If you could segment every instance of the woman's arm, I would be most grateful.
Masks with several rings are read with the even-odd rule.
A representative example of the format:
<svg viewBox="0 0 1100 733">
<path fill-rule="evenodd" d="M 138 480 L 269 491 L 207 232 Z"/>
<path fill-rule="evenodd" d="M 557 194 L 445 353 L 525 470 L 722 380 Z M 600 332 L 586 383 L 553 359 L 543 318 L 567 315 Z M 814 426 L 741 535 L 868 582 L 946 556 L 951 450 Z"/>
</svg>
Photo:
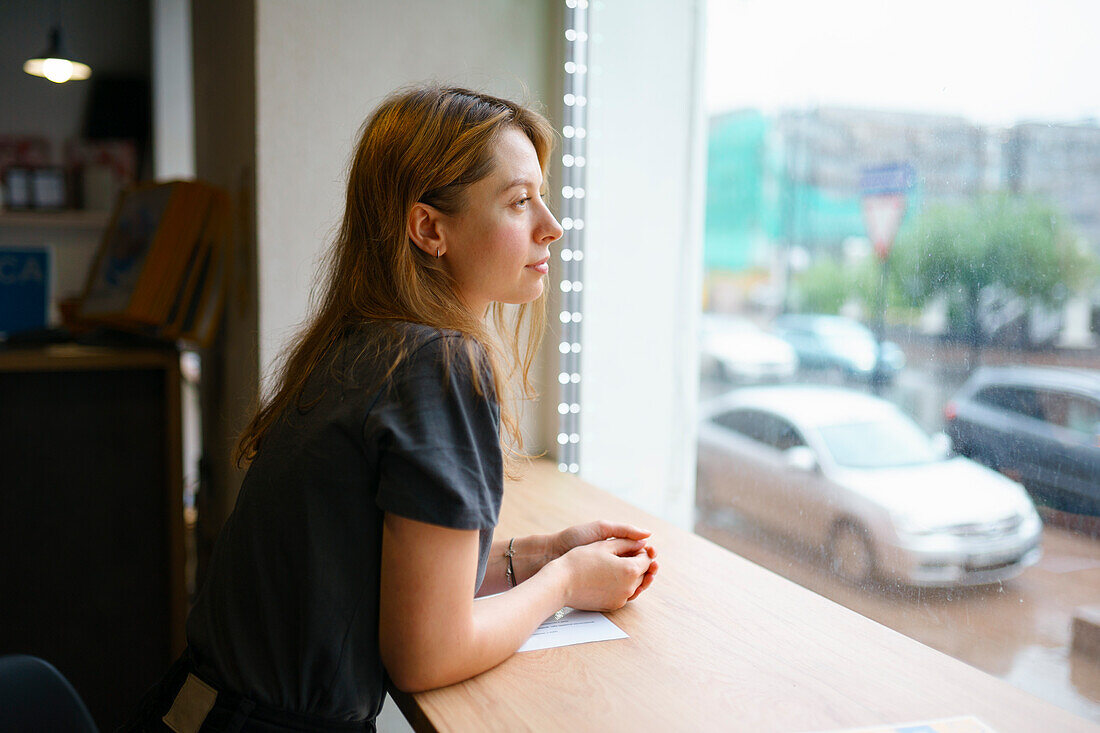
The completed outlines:
<svg viewBox="0 0 1100 733">
<path fill-rule="evenodd" d="M 650 536 L 650 532 L 628 524 L 601 520 L 570 527 L 554 534 L 516 537 L 512 548 L 514 552 L 513 565 L 517 585 L 533 576 L 545 565 L 575 547 L 610 538 L 623 538 L 633 540 L 643 540 Z M 492 544 L 484 578 L 477 595 L 485 596 L 503 592 L 510 589 L 506 571 L 508 562 L 506 554 L 511 538 L 496 538 Z M 651 548 L 649 557 L 654 558 L 657 554 Z"/>
<path fill-rule="evenodd" d="M 641 540 L 620 539 L 584 544 L 543 565 L 533 576 L 510 592 L 474 602 L 473 594 L 478 558 L 478 531 L 456 530 L 411 520 L 387 513 L 384 521 L 380 605 L 379 638 L 381 657 L 392 680 L 399 689 L 415 692 L 456 683 L 495 666 L 510 656 L 546 618 L 563 606 L 595 610 L 613 610 L 625 604 L 646 579 L 652 562 Z"/>
</svg>

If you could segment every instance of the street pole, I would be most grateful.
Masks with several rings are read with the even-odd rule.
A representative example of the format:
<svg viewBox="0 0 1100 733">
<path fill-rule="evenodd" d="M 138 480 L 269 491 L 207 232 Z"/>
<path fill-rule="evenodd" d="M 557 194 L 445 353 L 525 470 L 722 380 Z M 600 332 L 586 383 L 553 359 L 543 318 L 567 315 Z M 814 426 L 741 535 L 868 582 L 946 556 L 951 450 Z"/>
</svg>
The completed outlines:
<svg viewBox="0 0 1100 733">
<path fill-rule="evenodd" d="M 872 389 L 874 394 L 881 395 L 885 378 L 883 367 L 883 346 L 885 339 L 885 316 L 887 305 L 887 297 L 886 292 L 888 277 L 889 258 L 888 254 L 881 257 L 880 281 L 878 297 L 878 310 L 876 318 L 875 336 L 876 340 L 875 361 L 872 373 Z"/>
</svg>

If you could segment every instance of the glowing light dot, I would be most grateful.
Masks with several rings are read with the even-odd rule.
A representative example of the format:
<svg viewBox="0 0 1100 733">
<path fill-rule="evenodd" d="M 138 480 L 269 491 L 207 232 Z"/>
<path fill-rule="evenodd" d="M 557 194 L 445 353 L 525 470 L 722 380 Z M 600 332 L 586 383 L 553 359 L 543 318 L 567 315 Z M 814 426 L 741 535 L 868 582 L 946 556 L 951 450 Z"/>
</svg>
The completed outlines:
<svg viewBox="0 0 1100 733">
<path fill-rule="evenodd" d="M 572 313 L 572 322 L 577 323 L 579 323 L 582 319 L 582 314 L 579 312 L 576 312 Z"/>
<path fill-rule="evenodd" d="M 578 127 L 573 131 L 578 139 L 582 139 L 586 137 L 586 129 Z M 572 137 L 572 134 L 566 136 L 568 137 Z"/>
<path fill-rule="evenodd" d="M 570 436 L 565 433 L 558 433 L 557 439 L 559 444 L 564 445 L 569 442 L 569 438 Z"/>
<path fill-rule="evenodd" d="M 580 230 L 584 228 L 584 223 L 582 219 L 574 219 L 573 225 L 575 229 Z"/>
<path fill-rule="evenodd" d="M 573 193 L 576 198 L 580 199 L 584 198 L 585 194 L 585 190 L 580 187 L 574 189 Z"/>
<path fill-rule="evenodd" d="M 562 162 L 564 166 L 569 167 L 573 166 L 575 162 L 574 156 L 570 154 L 565 154 L 562 158 Z"/>
<path fill-rule="evenodd" d="M 567 293 L 573 291 L 573 283 L 567 280 L 563 280 L 560 285 L 562 291 Z"/>
<path fill-rule="evenodd" d="M 576 156 L 574 160 L 574 164 L 578 167 L 584 167 L 586 164 L 586 160 L 584 156 Z"/>
<path fill-rule="evenodd" d="M 578 249 L 575 253 L 574 258 L 575 261 L 579 261 L 583 259 L 584 255 L 582 254 L 584 253 L 579 250 Z"/>
<path fill-rule="evenodd" d="M 569 353 L 570 347 L 569 342 L 562 342 L 559 346 L 559 351 L 563 354 Z"/>
<path fill-rule="evenodd" d="M 580 292 L 582 289 L 582 283 L 579 281 L 577 281 L 573 283 L 573 288 L 574 292 Z"/>
<path fill-rule="evenodd" d="M 567 231 L 573 229 L 573 219 L 569 217 L 562 218 L 561 224 L 562 228 Z"/>
<path fill-rule="evenodd" d="M 569 468 L 568 464 L 564 463 L 559 463 L 558 468 L 560 473 L 561 472 L 568 472 Z"/>
<path fill-rule="evenodd" d="M 564 69 L 566 73 L 571 74 L 576 73 L 578 69 L 577 64 L 572 61 L 567 61 L 564 65 Z"/>
<path fill-rule="evenodd" d="M 567 262 L 573 260 L 573 251 L 569 249 L 562 249 L 560 255 L 561 259 Z"/>
<path fill-rule="evenodd" d="M 560 314 L 560 320 L 562 323 L 566 323 L 570 322 L 572 314 L 568 311 L 562 311 Z"/>
<path fill-rule="evenodd" d="M 558 412 L 563 415 L 568 413 L 572 407 L 567 403 L 560 403 L 558 406 Z"/>
<path fill-rule="evenodd" d="M 569 465 L 569 472 L 574 474 L 579 472 L 579 466 L 577 463 L 573 463 Z"/>
<path fill-rule="evenodd" d="M 559 374 L 559 383 L 563 384 L 568 384 L 570 381 L 570 374 L 563 372 Z"/>
<path fill-rule="evenodd" d="M 570 93 L 566 93 L 563 98 L 565 105 L 570 106 L 574 106 L 577 100 L 575 96 Z"/>
<path fill-rule="evenodd" d="M 563 136 L 567 138 L 573 138 L 576 131 L 574 127 L 570 125 L 563 126 Z"/>
<path fill-rule="evenodd" d="M 579 435 L 575 433 L 569 435 L 569 441 L 571 444 L 575 444 L 579 442 Z"/>
<path fill-rule="evenodd" d="M 580 374 L 575 372 L 570 375 L 570 383 L 576 384 L 580 382 Z"/>
<path fill-rule="evenodd" d="M 571 345 L 571 349 L 572 353 L 579 353 L 581 350 L 581 344 L 577 342 L 575 342 Z"/>
</svg>

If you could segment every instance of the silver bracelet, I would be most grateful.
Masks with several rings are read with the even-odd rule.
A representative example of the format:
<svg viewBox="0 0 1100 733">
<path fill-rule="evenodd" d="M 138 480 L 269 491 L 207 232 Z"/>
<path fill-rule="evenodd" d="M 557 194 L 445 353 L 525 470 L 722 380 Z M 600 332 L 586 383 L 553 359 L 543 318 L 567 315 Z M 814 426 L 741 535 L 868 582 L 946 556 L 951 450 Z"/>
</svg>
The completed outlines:
<svg viewBox="0 0 1100 733">
<path fill-rule="evenodd" d="M 508 562 L 506 569 L 506 575 L 511 588 L 516 587 L 517 583 L 513 565 L 513 558 L 515 554 L 514 548 L 515 536 L 509 540 L 508 550 L 505 552 Z"/>
</svg>

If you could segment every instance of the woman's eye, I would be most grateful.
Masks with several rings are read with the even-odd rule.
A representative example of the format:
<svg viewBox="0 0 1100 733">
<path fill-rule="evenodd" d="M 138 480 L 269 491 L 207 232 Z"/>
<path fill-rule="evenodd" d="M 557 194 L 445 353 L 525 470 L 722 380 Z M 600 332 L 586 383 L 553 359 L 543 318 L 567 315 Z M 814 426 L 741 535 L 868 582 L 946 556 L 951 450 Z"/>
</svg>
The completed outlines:
<svg viewBox="0 0 1100 733">
<path fill-rule="evenodd" d="M 516 202 L 514 205 L 521 208 L 525 207 L 529 202 L 532 198 L 529 196 L 525 196 Z"/>
</svg>

